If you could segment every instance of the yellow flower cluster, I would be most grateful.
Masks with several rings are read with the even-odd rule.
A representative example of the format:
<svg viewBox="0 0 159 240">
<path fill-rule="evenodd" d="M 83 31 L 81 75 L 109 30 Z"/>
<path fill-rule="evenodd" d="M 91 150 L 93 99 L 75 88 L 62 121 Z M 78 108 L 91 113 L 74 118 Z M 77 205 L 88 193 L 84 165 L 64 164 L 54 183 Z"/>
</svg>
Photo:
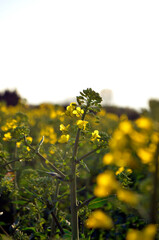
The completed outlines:
<svg viewBox="0 0 159 240">
<path fill-rule="evenodd" d="M 84 111 L 84 110 L 77 106 L 78 105 L 74 102 L 73 102 L 68 106 L 67 107 L 65 113 L 68 117 L 69 116 L 74 117 L 72 116 L 81 117 L 83 115 Z"/>
<path fill-rule="evenodd" d="M 12 137 L 10 132 L 8 132 L 4 134 L 3 141 L 9 141 Z"/>
<path fill-rule="evenodd" d="M 142 231 L 140 231 L 136 229 L 130 229 L 128 233 L 127 232 L 126 240 L 154 240 L 154 238 L 156 234 L 157 230 L 157 226 L 153 224 L 151 224 L 147 225 Z"/>
<path fill-rule="evenodd" d="M 55 132 L 53 127 L 48 125 L 45 126 L 44 125 L 42 129 L 41 127 L 40 136 L 39 140 L 41 140 L 42 136 L 45 136 L 45 143 L 49 143 L 54 144 L 57 142 L 57 134 Z"/>
<path fill-rule="evenodd" d="M 68 134 L 63 134 L 59 137 L 61 138 L 57 141 L 60 143 L 67 143 L 69 141 L 70 137 L 70 135 Z M 65 124 L 61 124 L 60 127 L 60 131 L 62 131 L 62 133 L 66 133 L 68 130 L 70 126 L 70 124 L 69 124 L 66 126 L 63 125 Z"/>
<path fill-rule="evenodd" d="M 15 129 L 17 126 L 17 121 L 14 119 L 10 119 L 12 120 L 8 120 L 5 125 L 4 125 L 1 127 L 2 131 L 7 131 L 13 129 Z"/>
<path fill-rule="evenodd" d="M 147 118 L 143 117 L 142 117 L 137 120 L 136 121 L 134 127 L 133 125 L 129 120 L 125 120 L 121 122 L 120 122 L 119 126 L 114 132 L 112 138 L 110 142 L 110 147 L 111 151 L 104 156 L 103 160 L 104 164 L 108 165 L 109 164 L 114 164 L 120 167 L 124 167 L 126 166 L 132 168 L 134 168 L 138 166 L 139 158 L 142 164 L 149 164 L 149 166 L 153 166 L 153 161 L 159 139 L 159 137 L 158 133 L 153 131 L 153 125 L 151 120 Z M 134 155 L 138 157 L 136 159 Z"/>
<path fill-rule="evenodd" d="M 129 190 L 126 190 L 122 188 L 118 181 L 117 181 L 113 172 L 109 170 L 105 171 L 105 172 L 98 175 L 96 180 L 97 184 L 94 190 L 94 194 L 98 197 L 105 197 L 111 194 L 116 193 L 119 200 L 124 202 L 130 205 L 134 206 L 138 203 L 139 199 L 138 195 L 135 193 Z"/>
<path fill-rule="evenodd" d="M 92 213 L 89 217 L 86 222 L 86 226 L 89 228 L 98 228 L 109 229 L 113 227 L 113 222 L 111 218 L 100 210 L 97 210 L 93 212 Z"/>
</svg>

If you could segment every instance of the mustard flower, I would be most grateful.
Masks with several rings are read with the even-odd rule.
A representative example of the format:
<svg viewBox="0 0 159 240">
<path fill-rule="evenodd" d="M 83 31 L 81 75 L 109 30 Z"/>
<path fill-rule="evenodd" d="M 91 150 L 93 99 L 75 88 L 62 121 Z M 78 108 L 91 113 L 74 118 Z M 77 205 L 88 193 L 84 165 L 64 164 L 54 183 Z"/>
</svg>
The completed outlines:
<svg viewBox="0 0 159 240">
<path fill-rule="evenodd" d="M 119 184 L 118 184 L 117 180 L 116 180 L 114 175 L 113 172 L 108 170 L 103 173 L 99 174 L 97 177 L 97 185 L 94 190 L 94 194 L 98 197 L 104 197 L 110 195 L 114 190 L 118 189 Z"/>
<path fill-rule="evenodd" d="M 72 117 L 74 115 L 73 112 L 76 108 L 76 105 L 78 105 L 74 102 L 73 102 L 68 106 L 67 107 L 65 113 L 67 116 L 71 116 Z"/>
<path fill-rule="evenodd" d="M 77 107 L 74 111 L 73 109 L 73 114 L 77 116 L 75 117 L 79 117 L 83 115 L 82 114 L 84 113 L 84 110 L 79 107 Z"/>
<path fill-rule="evenodd" d="M 126 239 L 127 240 L 154 240 L 157 230 L 157 226 L 154 224 L 150 224 L 148 225 L 144 228 L 144 229 L 140 231 L 136 229 L 130 229 L 127 234 Z"/>
<path fill-rule="evenodd" d="M 118 175 L 124 171 L 124 167 L 120 167 L 115 173 L 117 175 Z"/>
<path fill-rule="evenodd" d="M 65 124 L 60 124 L 60 131 L 65 132 L 63 131 L 68 131 L 68 129 L 70 126 L 70 124 L 69 124 L 66 126 L 63 125 Z"/>
<path fill-rule="evenodd" d="M 70 137 L 70 135 L 68 134 L 66 135 L 61 135 L 60 139 L 57 141 L 60 143 L 67 143 Z"/>
<path fill-rule="evenodd" d="M 124 190 L 126 189 L 119 188 L 117 192 L 117 196 L 119 200 L 129 204 L 133 206 L 137 205 L 139 201 L 139 198 L 137 194 L 129 190 Z"/>
<path fill-rule="evenodd" d="M 99 131 L 98 130 L 94 130 L 94 132 L 92 132 L 92 134 L 91 141 L 95 141 L 97 139 L 99 142 L 100 134 L 99 136 Z"/>
<path fill-rule="evenodd" d="M 85 130 L 86 128 L 87 123 L 88 125 L 88 121 L 80 120 L 79 119 L 76 123 L 79 128 Z"/>
<path fill-rule="evenodd" d="M 86 226 L 89 228 L 100 228 L 109 229 L 113 227 L 113 222 L 111 218 L 100 210 L 95 210 L 89 217 L 86 222 Z"/>
<path fill-rule="evenodd" d="M 5 141 L 9 141 L 12 137 L 11 138 L 11 134 L 12 133 L 8 132 L 4 134 L 3 140 Z"/>
<path fill-rule="evenodd" d="M 140 128 L 146 130 L 151 130 L 153 126 L 152 120 L 148 118 L 144 117 L 140 117 L 140 118 L 136 120 L 136 125 Z"/>
</svg>

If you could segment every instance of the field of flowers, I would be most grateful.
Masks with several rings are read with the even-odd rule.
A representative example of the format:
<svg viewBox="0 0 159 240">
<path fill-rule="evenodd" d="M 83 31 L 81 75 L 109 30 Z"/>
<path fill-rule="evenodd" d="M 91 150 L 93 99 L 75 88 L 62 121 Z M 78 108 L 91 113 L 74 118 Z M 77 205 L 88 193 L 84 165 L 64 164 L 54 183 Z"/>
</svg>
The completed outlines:
<svg viewBox="0 0 159 240">
<path fill-rule="evenodd" d="M 155 240 L 159 239 L 158 227 L 159 197 L 159 121 L 157 111 L 143 111 L 139 118 L 131 121 L 125 113 L 120 116 L 106 111 L 101 105 L 102 100 L 99 94 L 91 89 L 86 89 L 77 97 L 77 101 L 72 103 L 65 108 L 61 106 L 45 103 L 38 106 L 30 106 L 22 101 L 16 106 L 7 106 L 5 102 L 0 102 L 0 207 L 0 239 L 31 240 L 35 239 L 46 240 L 59 239 L 76 240 L 81 239 L 92 240 Z"/>
</svg>

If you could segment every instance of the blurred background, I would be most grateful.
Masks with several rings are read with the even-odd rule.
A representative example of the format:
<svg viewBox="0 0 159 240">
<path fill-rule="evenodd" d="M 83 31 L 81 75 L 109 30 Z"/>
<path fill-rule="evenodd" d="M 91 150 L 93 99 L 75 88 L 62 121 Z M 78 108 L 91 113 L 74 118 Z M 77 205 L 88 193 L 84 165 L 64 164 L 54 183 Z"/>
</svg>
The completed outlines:
<svg viewBox="0 0 159 240">
<path fill-rule="evenodd" d="M 159 9 L 159 1 L 137 0 L 132 1 L 124 0 L 105 1 L 83 0 L 78 1 L 62 0 L 0 0 L 0 93 L 8 89 L 13 91 L 15 90 L 31 104 L 38 104 L 43 102 L 60 103 L 68 102 L 78 95 L 80 91 L 90 87 L 101 94 L 104 103 L 111 105 L 136 108 L 136 109 L 147 108 L 149 99 L 159 99 L 158 89 L 159 77 Z"/>
</svg>

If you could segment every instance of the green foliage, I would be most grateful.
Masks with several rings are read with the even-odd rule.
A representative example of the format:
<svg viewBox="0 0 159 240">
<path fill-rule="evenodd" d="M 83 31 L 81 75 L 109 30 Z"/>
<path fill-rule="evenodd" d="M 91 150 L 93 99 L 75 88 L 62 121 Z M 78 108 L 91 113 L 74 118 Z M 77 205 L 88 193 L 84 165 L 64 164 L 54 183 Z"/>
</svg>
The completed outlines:
<svg viewBox="0 0 159 240">
<path fill-rule="evenodd" d="M 1 223 L 1 239 L 10 239 L 22 240 L 37 239 L 71 239 L 73 234 L 72 227 L 72 197 L 73 193 L 75 197 L 74 202 L 77 206 L 76 211 L 79 222 L 79 233 L 80 239 L 114 239 L 125 240 L 129 228 L 143 229 L 147 224 L 149 220 L 149 204 L 152 200 L 153 184 L 153 173 L 148 166 L 143 164 L 134 168 L 132 172 L 128 171 L 130 166 L 124 166 L 124 170 L 119 169 L 119 163 L 103 165 L 103 156 L 111 151 L 111 147 L 114 131 L 127 116 L 120 117 L 105 112 L 101 105 L 102 100 L 99 94 L 89 88 L 81 92 L 77 99 L 77 104 L 72 102 L 65 112 L 62 107 L 49 104 L 42 104 L 37 107 L 30 107 L 24 104 L 16 107 L 8 107 L 4 104 L 0 104 L 0 163 L 1 167 L 0 174 L 0 193 L 2 197 L 1 204 L 3 213 Z M 108 170 L 115 173 L 115 180 L 122 189 L 136 192 L 140 199 L 141 205 L 133 206 L 119 200 L 116 192 L 112 192 L 110 195 L 101 197 L 94 195 L 98 176 Z M 91 211 L 101 210 L 109 215 L 113 219 L 114 227 L 110 229 L 90 228 L 86 228 L 86 222 L 89 218 Z M 158 114 L 151 101 L 151 114 L 155 120 L 156 133 L 157 131 L 158 119 L 154 113 Z M 130 143 L 130 137 L 127 133 L 126 138 L 117 140 L 116 149 L 127 139 Z M 140 160 L 135 151 L 133 149 L 134 159 Z M 59 141 L 62 135 L 65 135 L 64 141 Z M 11 216 L 9 220 L 6 218 L 7 212 Z M 113 181 L 108 185 L 113 186 Z M 119 151 L 118 152 L 117 151 L 119 161 Z"/>
</svg>

